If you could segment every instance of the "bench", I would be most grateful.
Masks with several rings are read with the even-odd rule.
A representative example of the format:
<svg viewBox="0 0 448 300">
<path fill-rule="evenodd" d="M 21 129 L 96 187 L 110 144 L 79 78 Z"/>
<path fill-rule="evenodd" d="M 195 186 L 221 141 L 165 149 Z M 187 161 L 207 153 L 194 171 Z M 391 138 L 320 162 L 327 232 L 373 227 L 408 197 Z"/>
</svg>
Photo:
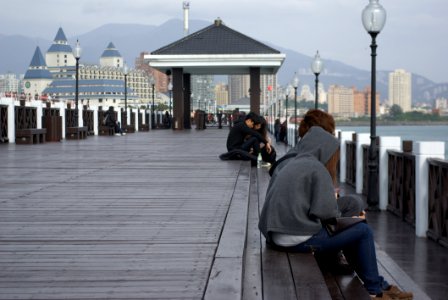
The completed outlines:
<svg viewBox="0 0 448 300">
<path fill-rule="evenodd" d="M 115 133 L 115 129 L 114 127 L 106 126 L 99 126 L 98 129 L 98 135 L 103 136 L 113 136 Z"/>
<path fill-rule="evenodd" d="M 149 131 L 150 129 L 150 128 L 149 124 L 140 124 L 139 127 L 139 131 Z"/>
<path fill-rule="evenodd" d="M 47 130 L 45 129 L 30 128 L 26 129 L 18 129 L 16 130 L 16 134 L 15 143 L 18 144 L 34 144 L 45 143 Z"/>
<path fill-rule="evenodd" d="M 302 253 L 289 253 L 272 250 L 266 246 L 265 240 L 258 229 L 258 219 L 263 205 L 270 176 L 265 168 L 258 169 L 252 168 L 251 191 L 249 203 L 248 234 L 246 254 L 246 268 L 249 273 L 245 277 L 254 282 L 245 283 L 245 286 L 258 286 L 258 292 L 262 293 L 264 299 L 362 299 L 370 300 L 370 296 L 363 286 L 359 278 L 355 275 L 337 275 L 330 272 L 324 266 L 320 265 L 312 254 Z M 255 299 L 254 294 L 255 289 L 247 289 L 247 299 Z M 256 273 L 260 274 L 260 279 L 253 281 Z M 255 260 L 247 258 L 255 255 Z"/>
<path fill-rule="evenodd" d="M 71 140 L 76 140 L 85 139 L 87 138 L 88 128 L 89 127 L 85 126 L 83 127 L 66 127 L 66 139 Z"/>
</svg>

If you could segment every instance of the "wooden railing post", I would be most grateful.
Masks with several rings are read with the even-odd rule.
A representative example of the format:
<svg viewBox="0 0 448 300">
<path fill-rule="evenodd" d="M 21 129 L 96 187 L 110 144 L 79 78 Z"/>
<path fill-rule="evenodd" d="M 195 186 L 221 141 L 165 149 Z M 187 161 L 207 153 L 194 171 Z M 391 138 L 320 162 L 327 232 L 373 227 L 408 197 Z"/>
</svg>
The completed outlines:
<svg viewBox="0 0 448 300">
<path fill-rule="evenodd" d="M 364 166 L 363 167 L 364 162 L 363 157 L 363 150 L 362 145 L 367 145 L 370 141 L 370 137 L 369 133 L 357 133 L 356 136 L 356 183 L 356 193 L 361 194 L 363 190 L 363 175 L 367 176 L 367 174 L 363 174 Z"/>
<path fill-rule="evenodd" d="M 416 224 L 415 228 L 417 237 L 426 237 L 426 233 L 428 229 L 428 165 L 427 158 L 437 158 L 444 159 L 445 151 L 445 146 L 444 142 L 415 142 L 414 147 L 414 153 L 416 157 L 415 165 L 416 169 L 415 177 L 416 197 Z"/>
<path fill-rule="evenodd" d="M 351 141 L 352 137 L 355 132 L 353 131 L 340 131 L 339 133 L 340 147 L 340 176 L 339 178 L 340 182 L 345 183 L 346 181 L 346 158 L 347 160 L 346 153 L 346 141 Z"/>
<path fill-rule="evenodd" d="M 401 151 L 401 137 L 394 137 L 389 136 L 385 137 L 380 137 L 379 148 L 379 201 L 381 210 L 387 210 L 388 198 L 388 155 L 387 150 L 394 150 Z"/>
</svg>

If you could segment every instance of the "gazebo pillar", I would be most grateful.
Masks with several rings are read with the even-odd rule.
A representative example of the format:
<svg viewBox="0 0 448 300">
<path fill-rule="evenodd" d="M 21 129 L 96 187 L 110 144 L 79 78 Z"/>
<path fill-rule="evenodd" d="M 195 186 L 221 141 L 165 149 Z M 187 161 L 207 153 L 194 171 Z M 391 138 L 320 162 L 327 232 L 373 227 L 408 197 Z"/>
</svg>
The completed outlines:
<svg viewBox="0 0 448 300">
<path fill-rule="evenodd" d="M 183 105 L 184 113 L 184 128 L 187 129 L 191 129 L 191 120 L 190 116 L 191 108 L 191 76 L 189 73 L 185 73 L 184 75 L 183 73 L 184 99 Z"/>
<path fill-rule="evenodd" d="M 183 80 L 183 68 L 172 68 L 173 86 L 173 121 L 172 128 L 178 130 L 182 130 L 184 127 L 184 108 L 183 101 L 184 103 Z"/>
<path fill-rule="evenodd" d="M 250 111 L 256 113 L 260 116 L 260 95 L 261 91 L 260 86 L 260 67 L 251 67 L 250 70 Z"/>
</svg>

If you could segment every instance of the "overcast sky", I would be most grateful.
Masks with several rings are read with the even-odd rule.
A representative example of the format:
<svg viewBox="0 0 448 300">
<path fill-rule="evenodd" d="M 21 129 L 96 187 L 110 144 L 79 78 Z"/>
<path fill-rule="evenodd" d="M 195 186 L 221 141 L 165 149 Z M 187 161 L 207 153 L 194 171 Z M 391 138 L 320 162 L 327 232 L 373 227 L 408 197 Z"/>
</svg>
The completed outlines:
<svg viewBox="0 0 448 300">
<path fill-rule="evenodd" d="M 267 42 L 311 56 L 319 49 L 323 61 L 327 58 L 340 61 L 359 68 L 370 70 L 370 37 L 365 31 L 361 21 L 361 13 L 369 0 L 190 0 L 190 18 L 211 22 L 219 16 L 227 26 L 261 41 Z M 128 23 L 158 25 L 172 18 L 183 19 L 182 0 L 36 0 L 0 0 L 0 33 L 5 35 L 18 34 L 52 40 L 57 30 L 61 26 L 68 37 L 80 35 L 107 23 Z M 392 70 L 400 68 L 419 74 L 437 82 L 448 82 L 448 0 L 379 0 L 388 13 L 385 27 L 377 39 L 378 46 L 377 68 L 383 70 Z M 141 49 L 148 51 L 155 49 Z"/>
</svg>

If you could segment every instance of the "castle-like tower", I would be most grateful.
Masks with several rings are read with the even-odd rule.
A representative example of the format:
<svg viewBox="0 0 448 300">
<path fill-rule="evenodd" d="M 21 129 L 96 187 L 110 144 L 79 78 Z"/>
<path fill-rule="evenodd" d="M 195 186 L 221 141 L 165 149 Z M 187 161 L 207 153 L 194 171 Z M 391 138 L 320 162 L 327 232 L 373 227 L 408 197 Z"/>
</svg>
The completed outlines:
<svg viewBox="0 0 448 300">
<path fill-rule="evenodd" d="M 46 54 L 46 62 L 47 66 L 51 72 L 59 72 L 61 69 L 69 67 L 75 67 L 76 62 L 71 46 L 68 44 L 67 39 L 62 28 L 59 28 L 52 45 L 51 45 Z"/>
<path fill-rule="evenodd" d="M 113 67 L 120 68 L 124 67 L 123 58 L 120 53 L 112 42 L 110 42 L 100 58 L 100 66 L 103 67 Z"/>
<path fill-rule="evenodd" d="M 34 54 L 28 69 L 24 76 L 24 91 L 26 95 L 34 97 L 39 97 L 42 93 L 49 85 L 53 79 L 52 75 L 48 69 L 44 58 L 39 47 L 36 47 Z"/>
</svg>

